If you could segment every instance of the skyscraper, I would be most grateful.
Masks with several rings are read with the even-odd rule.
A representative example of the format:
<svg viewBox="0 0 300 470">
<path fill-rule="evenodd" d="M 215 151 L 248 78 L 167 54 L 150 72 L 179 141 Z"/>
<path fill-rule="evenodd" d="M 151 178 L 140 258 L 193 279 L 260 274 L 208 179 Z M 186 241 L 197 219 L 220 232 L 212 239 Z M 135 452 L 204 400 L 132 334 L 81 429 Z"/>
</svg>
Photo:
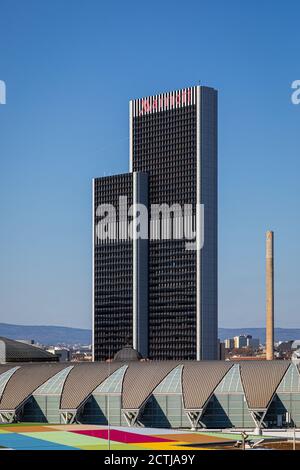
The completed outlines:
<svg viewBox="0 0 300 470">
<path fill-rule="evenodd" d="M 134 172 L 107 177 L 93 179 L 93 325 L 93 351 L 95 360 L 103 360 L 111 357 L 127 343 L 134 343 L 137 349 L 144 355 L 148 355 L 148 240 L 131 240 L 128 233 L 127 220 L 128 211 L 133 204 L 143 204 L 148 208 L 148 175 Z M 99 234 L 99 222 L 110 209 L 111 205 L 115 210 L 115 218 L 111 215 L 104 227 L 106 231 Z M 139 315 L 139 323 L 135 314 L 138 309 Z"/>
<path fill-rule="evenodd" d="M 126 307 L 128 338 L 137 349 L 143 345 L 143 353 L 153 359 L 217 359 L 217 145 L 217 91 L 212 88 L 197 86 L 181 90 L 130 101 L 130 175 L 148 174 L 147 185 L 142 184 L 143 189 L 147 188 L 147 206 L 149 210 L 149 241 L 135 240 L 128 242 L 128 271 L 132 277 L 125 294 L 117 290 L 118 304 L 122 310 L 122 301 Z M 105 268 L 98 249 L 94 249 L 94 355 L 96 360 L 105 358 L 98 343 L 105 336 L 110 334 L 113 352 L 124 343 L 124 336 L 113 339 L 113 330 L 109 330 L 105 312 L 110 311 L 111 321 L 118 323 L 118 308 L 114 308 L 116 295 L 108 289 L 103 298 L 101 285 L 103 277 L 97 275 L 100 264 L 104 278 L 106 269 L 112 276 L 111 263 Z M 196 230 L 196 249 L 187 249 L 186 239 L 179 237 L 166 237 L 154 236 L 162 216 L 156 221 L 151 209 L 155 206 L 169 206 L 174 231 L 176 216 L 172 210 L 176 205 L 191 207 Z M 97 205 L 106 198 L 99 192 L 94 201 L 94 217 Z M 204 229 L 196 208 L 204 205 Z M 201 231 L 205 234 L 203 248 L 199 250 Z M 121 189 L 111 189 L 111 201 Z M 102 184 L 100 179 L 96 179 L 96 185 Z"/>
</svg>

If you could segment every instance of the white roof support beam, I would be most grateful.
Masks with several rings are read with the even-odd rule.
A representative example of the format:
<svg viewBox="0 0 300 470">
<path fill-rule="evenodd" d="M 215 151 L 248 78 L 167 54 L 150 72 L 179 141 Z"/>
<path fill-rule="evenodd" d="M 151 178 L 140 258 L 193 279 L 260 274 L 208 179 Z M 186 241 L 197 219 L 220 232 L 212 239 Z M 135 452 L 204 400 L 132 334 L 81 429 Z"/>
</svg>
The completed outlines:
<svg viewBox="0 0 300 470">
<path fill-rule="evenodd" d="M 199 427 L 207 427 L 200 421 L 203 414 L 204 409 L 199 409 L 197 410 L 185 410 L 185 412 L 190 422 L 191 426 L 191 430 L 195 430 Z"/>
<path fill-rule="evenodd" d="M 138 425 L 138 418 L 140 413 L 140 409 L 132 410 L 127 410 L 123 409 L 122 412 L 125 418 L 128 425 L 129 426 L 131 427 L 136 425 L 137 423 Z"/>
<path fill-rule="evenodd" d="M 267 409 L 263 410 L 249 410 L 252 418 L 256 426 L 255 433 L 256 434 L 262 434 L 262 428 L 264 427 L 264 423 L 263 422 L 267 412 Z"/>
<path fill-rule="evenodd" d="M 70 411 L 60 412 L 60 414 L 65 425 L 66 424 L 73 424 L 76 420 L 77 410 L 74 410 Z"/>
<path fill-rule="evenodd" d="M 5 424 L 10 424 L 15 422 L 16 420 L 16 414 L 15 410 L 11 411 L 0 411 L 0 423 Z"/>
</svg>

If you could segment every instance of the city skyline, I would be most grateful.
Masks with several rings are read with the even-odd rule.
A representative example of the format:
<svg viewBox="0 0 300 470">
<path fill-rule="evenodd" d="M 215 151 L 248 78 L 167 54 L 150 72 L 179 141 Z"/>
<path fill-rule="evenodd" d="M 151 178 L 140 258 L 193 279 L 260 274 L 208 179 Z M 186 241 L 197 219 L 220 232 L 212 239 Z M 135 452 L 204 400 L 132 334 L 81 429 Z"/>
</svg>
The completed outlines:
<svg viewBox="0 0 300 470">
<path fill-rule="evenodd" d="M 89 10 L 75 1 L 70 19 L 68 5 L 44 4 L 43 17 L 38 21 L 40 12 L 38 2 L 31 1 L 16 10 L 7 3 L 1 9 L 0 47 L 1 57 L 0 79 L 6 82 L 6 104 L 0 106 L 0 153 L 1 157 L 0 204 L 2 219 L 0 241 L 1 267 L 0 274 L 1 322 L 23 324 L 57 324 L 90 328 L 91 322 L 90 181 L 94 175 L 103 176 L 127 170 L 128 138 L 126 102 L 131 98 L 182 87 L 201 80 L 201 84 L 210 84 L 220 90 L 219 146 L 220 150 L 220 203 L 219 245 L 220 261 L 219 326 L 263 326 L 265 317 L 264 272 L 264 237 L 266 229 L 276 232 L 275 326 L 297 327 L 300 304 L 297 283 L 299 248 L 296 235 L 300 227 L 297 215 L 299 199 L 298 182 L 299 164 L 298 143 L 300 108 L 291 102 L 291 85 L 297 78 L 297 4 L 292 15 L 278 6 L 272 6 L 272 20 L 267 7 L 254 2 L 243 10 L 218 3 L 217 12 L 209 6 L 195 7 L 195 15 L 187 26 L 181 24 L 181 13 L 164 6 L 160 8 L 162 16 L 171 15 L 173 20 L 158 28 L 158 37 L 151 36 L 152 26 L 144 21 L 137 42 L 128 25 L 129 18 L 136 22 L 147 10 L 137 5 L 124 12 L 121 6 L 117 16 L 108 5 L 102 9 L 93 1 Z M 117 30 L 128 34 L 121 45 L 114 35 Z M 184 35 L 178 39 L 172 25 L 182 25 Z M 280 38 L 276 33 L 279 26 L 285 32 Z M 211 20 L 215 23 L 214 34 L 210 30 Z M 41 24 L 46 33 L 41 39 Z M 255 38 L 251 27 L 255 21 Z M 83 34 L 79 42 L 77 30 Z"/>
</svg>

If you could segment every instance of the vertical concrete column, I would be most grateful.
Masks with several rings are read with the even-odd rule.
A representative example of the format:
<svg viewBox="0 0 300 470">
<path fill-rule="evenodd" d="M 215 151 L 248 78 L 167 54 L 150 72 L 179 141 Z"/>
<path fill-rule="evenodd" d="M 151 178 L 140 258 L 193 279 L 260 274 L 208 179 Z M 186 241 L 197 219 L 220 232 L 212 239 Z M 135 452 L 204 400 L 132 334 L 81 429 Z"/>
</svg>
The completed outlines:
<svg viewBox="0 0 300 470">
<path fill-rule="evenodd" d="M 218 347 L 218 228 L 218 139 L 217 130 L 218 98 L 216 90 L 206 87 L 196 86 L 196 114 L 197 118 L 196 127 L 197 134 L 196 161 L 197 166 L 196 181 L 196 201 L 199 209 L 201 204 L 204 209 L 204 220 L 200 210 L 197 211 L 196 224 L 196 339 L 196 360 L 215 360 L 219 358 Z"/>
<path fill-rule="evenodd" d="M 196 302 L 196 360 L 203 360 L 202 321 L 202 280 L 201 276 L 202 272 L 202 251 L 200 248 L 200 222 L 201 222 L 198 211 L 196 222 L 196 249 L 197 247 L 196 256 Z M 197 86 L 196 96 L 197 122 L 197 136 L 196 159 L 197 168 L 196 202 L 199 207 L 202 202 L 201 193 L 201 182 L 202 178 L 201 171 L 201 90 L 200 86 Z"/>
<path fill-rule="evenodd" d="M 148 357 L 148 287 L 148 238 L 138 238 L 133 240 L 133 347 L 139 351 L 143 357 Z M 140 204 L 148 209 L 148 174 L 139 172 L 133 172 L 133 203 L 135 206 Z"/>
<path fill-rule="evenodd" d="M 268 231 L 266 234 L 266 360 L 274 360 L 274 235 L 273 231 Z"/>
</svg>

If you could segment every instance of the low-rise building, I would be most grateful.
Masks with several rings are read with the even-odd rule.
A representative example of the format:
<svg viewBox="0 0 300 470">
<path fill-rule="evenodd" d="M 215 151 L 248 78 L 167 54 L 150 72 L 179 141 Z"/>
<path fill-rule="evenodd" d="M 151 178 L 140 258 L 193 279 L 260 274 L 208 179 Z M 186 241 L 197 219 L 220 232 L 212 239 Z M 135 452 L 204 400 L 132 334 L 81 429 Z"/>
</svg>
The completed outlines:
<svg viewBox="0 0 300 470">
<path fill-rule="evenodd" d="M 51 353 L 51 354 L 55 354 L 59 359 L 60 362 L 67 362 L 71 360 L 71 354 L 70 349 L 61 347 L 54 346 L 47 349 L 47 351 Z"/>
<path fill-rule="evenodd" d="M 120 426 L 134 426 L 182 428 L 226 428 L 253 429 L 265 426 L 271 428 L 290 426 L 286 419 L 287 413 L 291 418 L 291 423 L 300 428 L 300 381 L 299 366 L 289 361 L 260 361 L 256 360 L 235 362 L 225 361 L 142 361 L 136 352 L 125 351 L 110 362 L 78 363 L 57 363 L 0 365 L 0 422 L 33 422 L 98 424 Z"/>
<path fill-rule="evenodd" d="M 56 362 L 60 359 L 55 354 L 33 345 L 22 341 L 18 341 L 3 337 L 0 337 L 0 363 L 8 363 L 13 362 L 17 363 L 28 362 Z"/>
</svg>

